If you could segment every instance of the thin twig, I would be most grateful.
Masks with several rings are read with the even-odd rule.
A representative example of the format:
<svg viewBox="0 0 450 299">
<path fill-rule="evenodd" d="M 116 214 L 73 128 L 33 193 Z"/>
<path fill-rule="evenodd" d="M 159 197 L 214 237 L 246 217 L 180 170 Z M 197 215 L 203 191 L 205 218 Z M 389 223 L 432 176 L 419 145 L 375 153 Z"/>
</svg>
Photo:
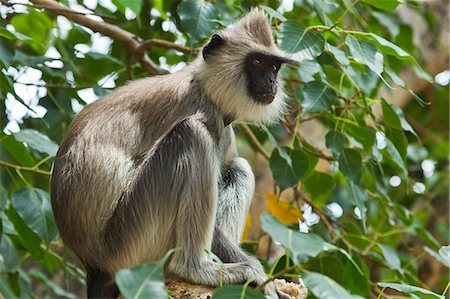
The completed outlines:
<svg viewBox="0 0 450 299">
<path fill-rule="evenodd" d="M 138 48 L 137 51 L 139 53 L 145 52 L 148 49 L 154 46 L 158 46 L 173 49 L 177 51 L 181 52 L 187 55 L 194 55 L 198 54 L 199 50 L 195 48 L 191 48 L 178 44 L 168 41 L 154 38 L 156 39 L 150 39 L 143 42 L 141 44 Z"/>
<path fill-rule="evenodd" d="M 44 175 L 49 176 L 51 175 L 51 173 L 46 171 L 41 170 L 34 167 L 26 167 L 18 165 L 13 164 L 3 161 L 0 160 L 0 166 L 1 166 L 14 169 L 18 171 L 26 171 Z"/>
<path fill-rule="evenodd" d="M 266 160 L 269 160 L 270 159 L 270 155 L 265 151 L 261 144 L 248 126 L 247 124 L 241 124 L 241 128 L 243 129 L 244 134 L 248 137 L 251 142 L 256 148 L 263 156 Z"/>
</svg>

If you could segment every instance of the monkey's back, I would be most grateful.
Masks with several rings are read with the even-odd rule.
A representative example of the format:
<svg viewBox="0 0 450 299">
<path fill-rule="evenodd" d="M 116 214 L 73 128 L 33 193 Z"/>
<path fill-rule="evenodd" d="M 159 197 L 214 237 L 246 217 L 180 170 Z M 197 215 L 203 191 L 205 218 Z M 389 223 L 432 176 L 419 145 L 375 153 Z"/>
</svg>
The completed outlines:
<svg viewBox="0 0 450 299">
<path fill-rule="evenodd" d="M 85 107 L 74 120 L 63 139 L 55 159 L 51 180 L 51 193 L 53 210 L 60 234 L 65 243 L 72 249 L 85 264 L 101 264 L 112 249 L 107 249 L 101 237 L 108 221 L 113 214 L 133 174 L 145 156 L 150 151 L 157 141 L 170 131 L 177 123 L 195 113 L 198 107 L 192 103 L 182 102 L 185 97 L 183 84 L 189 84 L 190 80 L 186 73 L 177 73 L 169 75 L 138 80 L 118 89 L 105 97 Z M 181 89 L 176 90 L 167 88 L 174 80 L 180 82 Z"/>
</svg>

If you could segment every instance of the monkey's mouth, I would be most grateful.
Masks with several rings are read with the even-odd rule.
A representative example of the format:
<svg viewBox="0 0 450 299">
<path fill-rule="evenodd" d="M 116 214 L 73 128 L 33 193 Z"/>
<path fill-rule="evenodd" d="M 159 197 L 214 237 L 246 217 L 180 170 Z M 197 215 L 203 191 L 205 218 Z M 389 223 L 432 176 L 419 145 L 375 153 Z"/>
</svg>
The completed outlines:
<svg viewBox="0 0 450 299">
<path fill-rule="evenodd" d="M 259 104 L 266 105 L 270 104 L 274 100 L 277 90 L 276 86 L 271 87 L 273 88 L 267 89 L 267 88 L 260 90 L 255 90 L 255 88 L 251 94 L 255 101 L 259 103 Z"/>
<path fill-rule="evenodd" d="M 268 105 L 269 104 L 273 101 L 275 97 L 275 93 L 271 92 L 266 92 L 268 93 L 264 93 L 258 94 L 256 99 L 259 103 Z"/>
</svg>

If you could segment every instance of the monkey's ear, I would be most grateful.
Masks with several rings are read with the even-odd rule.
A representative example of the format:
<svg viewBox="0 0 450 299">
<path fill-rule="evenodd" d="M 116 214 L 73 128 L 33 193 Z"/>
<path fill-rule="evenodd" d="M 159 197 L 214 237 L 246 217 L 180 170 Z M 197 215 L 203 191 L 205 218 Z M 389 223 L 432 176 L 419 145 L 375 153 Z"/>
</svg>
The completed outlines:
<svg viewBox="0 0 450 299">
<path fill-rule="evenodd" d="M 205 60 L 206 61 L 212 56 L 217 49 L 225 43 L 225 41 L 220 35 L 216 34 L 214 34 L 211 39 L 209 43 L 206 45 L 204 47 L 202 51 L 203 57 Z"/>
</svg>

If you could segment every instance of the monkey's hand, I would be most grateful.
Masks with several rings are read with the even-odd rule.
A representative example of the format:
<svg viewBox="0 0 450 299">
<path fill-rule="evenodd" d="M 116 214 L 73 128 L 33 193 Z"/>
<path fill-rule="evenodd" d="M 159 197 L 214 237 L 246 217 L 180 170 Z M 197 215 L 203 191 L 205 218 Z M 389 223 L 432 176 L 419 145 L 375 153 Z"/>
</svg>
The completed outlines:
<svg viewBox="0 0 450 299">
<path fill-rule="evenodd" d="M 260 290 L 264 292 L 264 294 L 277 299 L 291 299 L 291 297 L 282 292 L 277 289 L 276 284 L 272 281 L 268 281 L 268 278 L 264 271 L 264 270 L 261 264 L 256 258 L 252 256 L 248 256 L 249 262 L 247 263 L 250 263 L 252 268 L 253 268 L 258 271 L 258 276 L 259 277 L 254 280 L 254 284 L 258 287 L 262 286 Z"/>
</svg>

